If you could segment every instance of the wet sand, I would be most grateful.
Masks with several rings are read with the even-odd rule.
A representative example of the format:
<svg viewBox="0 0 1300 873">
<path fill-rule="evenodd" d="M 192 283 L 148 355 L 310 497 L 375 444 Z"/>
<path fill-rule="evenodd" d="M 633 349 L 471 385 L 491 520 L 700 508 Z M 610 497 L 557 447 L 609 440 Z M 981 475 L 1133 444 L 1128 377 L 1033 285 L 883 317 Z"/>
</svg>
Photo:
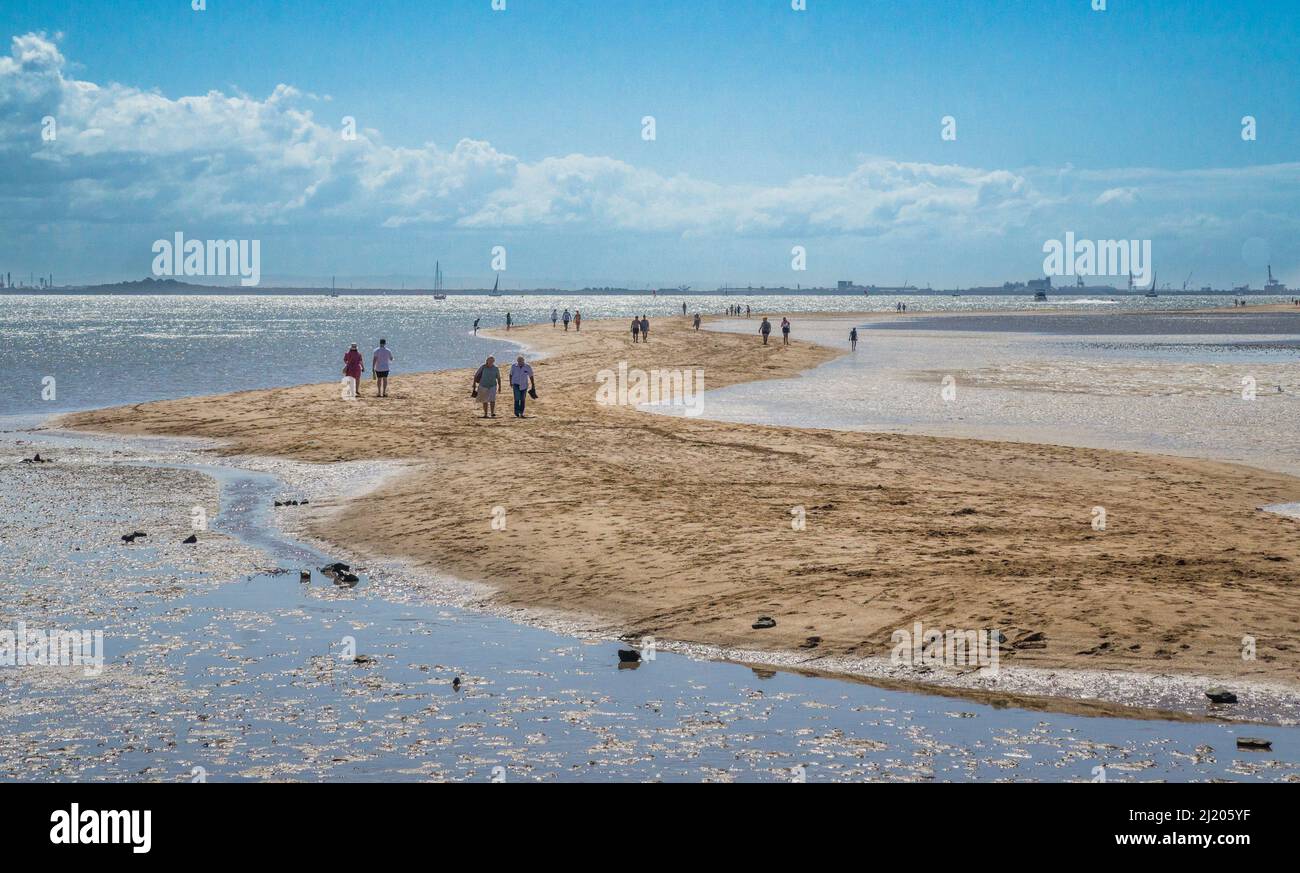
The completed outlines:
<svg viewBox="0 0 1300 873">
<path fill-rule="evenodd" d="M 159 402 L 67 416 L 60 425 L 109 432 L 210 437 L 225 441 L 222 452 L 321 462 L 397 459 L 413 463 L 380 490 L 312 510 L 311 535 L 361 553 L 393 557 L 494 586 L 501 605 L 577 612 L 624 633 L 777 655 L 811 668 L 889 657 L 891 632 L 920 620 L 927 628 L 1002 629 L 1002 666 L 1070 671 L 1136 671 L 1159 683 L 1161 674 L 1178 674 L 1191 696 L 1201 676 L 1260 681 L 1295 690 L 1300 597 L 1293 584 L 1300 556 L 1295 520 L 1259 511 L 1259 506 L 1295 500 L 1300 488 L 1295 477 L 1223 463 L 1094 449 L 772 427 L 663 416 L 595 403 L 597 372 L 618 367 L 704 370 L 708 388 L 805 372 L 839 353 L 810 343 L 762 346 L 756 337 L 690 331 L 685 319 L 657 319 L 649 345 L 631 345 L 623 322 L 587 322 L 581 334 L 540 325 L 510 331 L 510 338 L 548 354 L 536 367 L 541 398 L 526 421 L 510 418 L 508 395 L 494 420 L 483 421 L 469 397 L 470 370 L 395 376 L 389 398 L 342 401 L 336 383 Z M 1107 507 L 1107 530 L 1092 529 L 1091 507 Z M 1086 681 L 1063 693 L 1107 697 Z M 1244 636 L 1256 638 L 1257 658 L 1242 659 Z M 774 629 L 750 628 L 760 614 L 777 619 Z M 806 529 L 792 529 L 794 507 L 805 509 Z M 506 530 L 491 528 L 497 506 L 505 510 Z"/>
</svg>

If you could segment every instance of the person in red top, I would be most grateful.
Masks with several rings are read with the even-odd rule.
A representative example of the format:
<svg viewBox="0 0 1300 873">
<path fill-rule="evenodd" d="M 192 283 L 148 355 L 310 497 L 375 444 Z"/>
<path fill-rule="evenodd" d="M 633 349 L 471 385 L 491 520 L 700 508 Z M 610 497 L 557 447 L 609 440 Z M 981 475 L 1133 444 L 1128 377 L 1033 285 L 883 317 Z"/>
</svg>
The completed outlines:
<svg viewBox="0 0 1300 873">
<path fill-rule="evenodd" d="M 356 343 L 352 343 L 344 358 L 344 367 L 343 372 L 344 376 L 352 378 L 354 382 L 352 393 L 355 397 L 357 387 L 359 386 L 361 375 L 364 371 L 363 360 Z"/>
</svg>

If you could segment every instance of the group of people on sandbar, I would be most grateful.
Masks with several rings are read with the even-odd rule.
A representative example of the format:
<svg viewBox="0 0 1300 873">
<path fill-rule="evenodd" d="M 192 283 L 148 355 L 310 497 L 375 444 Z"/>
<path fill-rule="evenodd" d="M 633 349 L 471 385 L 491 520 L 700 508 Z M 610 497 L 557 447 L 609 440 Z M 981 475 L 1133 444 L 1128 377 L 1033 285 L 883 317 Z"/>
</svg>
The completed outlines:
<svg viewBox="0 0 1300 873">
<path fill-rule="evenodd" d="M 571 320 L 574 325 L 575 331 L 580 332 L 581 320 L 582 318 L 580 310 L 575 309 L 572 315 L 567 307 L 561 316 L 557 309 L 552 308 L 551 319 L 553 328 L 557 326 L 557 323 L 562 321 L 565 330 L 567 333 Z"/>
<path fill-rule="evenodd" d="M 477 400 L 482 407 L 484 419 L 496 418 L 496 399 L 502 376 L 494 356 L 489 355 L 483 365 L 479 367 L 474 376 L 471 397 Z M 526 363 L 525 355 L 519 354 L 510 369 L 509 382 L 512 390 L 514 403 L 514 416 L 521 419 L 526 418 L 525 411 L 527 398 L 538 399 L 533 368 Z"/>
<path fill-rule="evenodd" d="M 386 343 L 386 339 L 380 338 L 378 347 L 372 352 L 372 377 L 376 383 L 376 397 L 388 397 L 388 381 L 392 363 L 396 358 Z M 344 357 L 343 377 L 353 380 L 350 386 L 351 396 L 356 396 L 359 390 L 361 377 L 365 370 L 362 356 L 358 349 L 358 344 L 353 342 Z"/>
<path fill-rule="evenodd" d="M 759 333 L 761 334 L 763 344 L 767 345 L 772 326 L 767 317 L 764 315 L 759 327 Z M 788 318 L 783 317 L 781 321 L 781 326 L 783 345 L 789 345 L 789 337 L 791 329 L 791 323 Z"/>
</svg>

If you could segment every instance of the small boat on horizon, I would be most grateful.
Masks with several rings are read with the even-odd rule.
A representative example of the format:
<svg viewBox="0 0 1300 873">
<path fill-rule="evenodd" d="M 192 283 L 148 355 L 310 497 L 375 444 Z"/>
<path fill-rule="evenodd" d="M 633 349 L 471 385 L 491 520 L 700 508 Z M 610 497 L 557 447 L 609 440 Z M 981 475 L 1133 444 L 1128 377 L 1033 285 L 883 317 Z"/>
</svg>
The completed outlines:
<svg viewBox="0 0 1300 873">
<path fill-rule="evenodd" d="M 499 289 L 499 274 L 497 274 L 492 291 L 489 294 L 490 297 L 499 297 L 503 296 Z"/>
</svg>

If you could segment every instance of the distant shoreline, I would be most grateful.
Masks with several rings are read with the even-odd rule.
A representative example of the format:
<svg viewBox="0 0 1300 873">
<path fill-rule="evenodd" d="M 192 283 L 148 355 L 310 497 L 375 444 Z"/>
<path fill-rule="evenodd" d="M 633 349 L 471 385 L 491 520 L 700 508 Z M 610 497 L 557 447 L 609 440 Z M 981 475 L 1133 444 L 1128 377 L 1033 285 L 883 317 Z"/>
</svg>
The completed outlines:
<svg viewBox="0 0 1300 873">
<path fill-rule="evenodd" d="M 157 282 L 152 285 L 121 288 L 115 285 L 59 286 L 52 288 L 0 288 L 0 296 L 61 296 L 84 295 L 125 296 L 345 296 L 480 297 L 488 298 L 578 296 L 642 297 L 655 296 L 665 300 L 722 297 L 831 297 L 863 300 L 902 297 L 950 297 L 954 296 L 1032 298 L 1028 291 L 977 290 L 973 289 L 905 290 L 881 289 L 869 294 L 843 292 L 833 289 L 732 288 L 707 291 L 660 289 L 662 293 L 648 290 L 601 288 L 585 289 L 546 288 L 502 290 L 494 296 L 491 289 L 443 289 L 360 288 L 336 289 L 313 287 L 277 287 L 205 286 L 182 283 Z M 1228 297 L 1300 298 L 1300 290 L 1279 294 L 1261 290 L 1239 291 L 1168 291 L 1160 291 L 1160 298 Z M 1145 298 L 1144 292 L 1052 291 L 1048 293 L 1048 300 L 1057 299 L 1111 297 L 1118 299 Z"/>
</svg>

